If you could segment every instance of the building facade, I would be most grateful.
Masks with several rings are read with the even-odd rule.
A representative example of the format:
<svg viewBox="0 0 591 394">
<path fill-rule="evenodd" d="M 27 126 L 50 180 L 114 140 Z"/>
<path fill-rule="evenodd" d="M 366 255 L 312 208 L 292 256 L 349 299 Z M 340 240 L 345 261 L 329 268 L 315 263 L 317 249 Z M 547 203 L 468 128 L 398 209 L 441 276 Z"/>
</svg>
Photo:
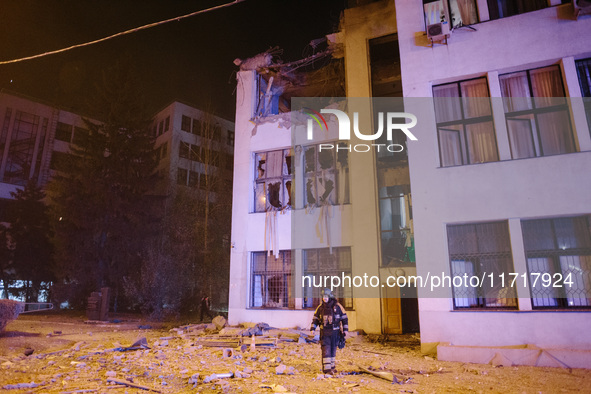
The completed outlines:
<svg viewBox="0 0 591 394">
<path fill-rule="evenodd" d="M 417 270 L 420 276 L 439 271 L 450 275 L 519 274 L 523 283 L 512 288 L 459 286 L 448 286 L 448 298 L 431 296 L 419 290 L 419 308 L 423 351 L 435 351 L 441 359 L 488 363 L 497 353 L 514 363 L 561 366 L 591 366 L 591 337 L 587 328 L 591 323 L 591 282 L 590 193 L 591 139 L 583 94 L 589 95 L 591 42 L 581 39 L 591 28 L 591 17 L 582 15 L 575 16 L 572 2 L 520 2 L 520 9 L 509 1 L 473 1 L 427 2 L 423 5 L 396 1 L 398 43 L 400 48 L 402 83 L 405 97 L 434 97 L 434 108 L 421 112 L 424 120 L 418 128 L 419 141 L 409 145 L 410 182 L 413 199 Z M 441 20 L 455 26 L 444 40 L 433 42 L 420 33 L 430 24 Z M 534 281 L 538 277 L 567 278 L 573 279 L 571 283 Z M 432 9 L 440 9 L 439 20 L 429 21 Z M 491 97 L 481 103 L 469 97 Z"/>
<path fill-rule="evenodd" d="M 294 288 L 302 287 L 298 281 L 316 261 L 334 261 L 346 274 L 367 273 L 383 280 L 388 276 L 426 279 L 431 275 L 521 278 L 520 286 L 477 286 L 448 284 L 435 293 L 419 287 L 414 295 L 408 288 L 381 288 L 371 297 L 357 297 L 354 289 L 348 306 L 351 327 L 371 333 L 413 332 L 416 309 L 411 300 L 417 295 L 422 349 L 443 359 L 469 362 L 541 365 L 591 367 L 591 339 L 586 328 L 591 324 L 591 176 L 591 135 L 589 130 L 591 70 L 591 42 L 582 38 L 591 28 L 591 17 L 577 11 L 571 2 L 539 1 L 512 2 L 496 0 L 406 2 L 401 0 L 365 2 L 344 12 L 339 32 L 328 37 L 343 48 L 347 97 L 405 97 L 405 111 L 414 112 L 420 121 L 413 130 L 419 140 L 404 142 L 408 156 L 391 159 L 374 151 L 371 155 L 349 155 L 348 196 L 341 202 L 337 193 L 331 203 L 330 242 L 317 233 L 322 209 L 308 209 L 307 173 L 305 152 L 310 148 L 291 139 L 289 113 L 260 117 L 257 111 L 268 82 L 255 69 L 238 72 L 229 323 L 264 321 L 276 326 L 306 326 L 311 316 L 307 294 L 290 294 L 291 275 L 295 275 Z M 279 193 L 293 194 L 293 201 L 285 197 L 270 207 L 272 184 L 282 185 Z M 320 140 L 330 142 L 339 138 L 329 131 Z M 276 163 L 270 180 L 268 165 L 270 160 Z M 539 281 L 569 277 L 568 282 Z M 307 230 L 308 236 L 293 236 Z"/>
</svg>

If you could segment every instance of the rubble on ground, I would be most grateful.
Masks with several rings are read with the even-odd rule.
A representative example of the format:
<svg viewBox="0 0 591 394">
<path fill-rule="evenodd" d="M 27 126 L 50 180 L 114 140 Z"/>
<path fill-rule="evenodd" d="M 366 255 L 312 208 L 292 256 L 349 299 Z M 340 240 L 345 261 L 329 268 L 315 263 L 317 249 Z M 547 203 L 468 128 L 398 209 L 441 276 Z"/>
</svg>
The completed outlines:
<svg viewBox="0 0 591 394">
<path fill-rule="evenodd" d="M 39 335 L 44 341 L 61 341 L 62 349 L 39 349 L 26 357 L 22 351 L 9 353 L 3 348 L 0 354 L 0 392 L 20 392 L 27 390 L 68 393 L 85 392 L 157 392 L 161 393 L 216 392 L 301 393 L 325 391 L 330 392 L 414 392 L 433 389 L 430 383 L 443 379 L 448 383 L 447 390 L 458 390 L 465 382 L 456 378 L 461 363 L 439 362 L 435 359 L 427 360 L 420 354 L 416 337 L 412 346 L 394 347 L 370 342 L 367 337 L 350 333 L 345 349 L 337 351 L 337 374 L 323 375 L 320 370 L 320 347 L 307 330 L 274 328 L 262 323 L 230 328 L 222 317 L 209 324 L 194 324 L 175 327 L 169 330 L 141 329 L 136 325 L 128 331 L 115 324 L 93 327 L 93 332 L 80 330 L 74 336 L 65 325 L 58 336 Z M 461 372 L 480 382 L 472 385 L 473 390 L 484 390 L 494 386 L 500 369 L 489 365 L 473 367 L 477 374 Z M 46 331 L 53 333 L 56 327 L 52 327 Z"/>
</svg>

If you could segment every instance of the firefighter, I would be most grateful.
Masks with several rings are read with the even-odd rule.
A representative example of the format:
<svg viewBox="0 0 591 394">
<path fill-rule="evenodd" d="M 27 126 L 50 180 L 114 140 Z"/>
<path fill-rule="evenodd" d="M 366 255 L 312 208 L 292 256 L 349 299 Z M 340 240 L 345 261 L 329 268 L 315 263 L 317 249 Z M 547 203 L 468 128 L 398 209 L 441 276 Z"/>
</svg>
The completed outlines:
<svg viewBox="0 0 591 394">
<path fill-rule="evenodd" d="M 317 326 L 320 326 L 320 337 L 322 357 L 322 369 L 324 374 L 336 374 L 335 360 L 337 345 L 341 336 L 345 337 L 348 330 L 348 319 L 344 307 L 335 299 L 334 295 L 330 289 L 324 289 L 322 296 L 322 302 L 317 308 L 314 314 L 311 326 L 311 332 L 313 336 Z"/>
</svg>

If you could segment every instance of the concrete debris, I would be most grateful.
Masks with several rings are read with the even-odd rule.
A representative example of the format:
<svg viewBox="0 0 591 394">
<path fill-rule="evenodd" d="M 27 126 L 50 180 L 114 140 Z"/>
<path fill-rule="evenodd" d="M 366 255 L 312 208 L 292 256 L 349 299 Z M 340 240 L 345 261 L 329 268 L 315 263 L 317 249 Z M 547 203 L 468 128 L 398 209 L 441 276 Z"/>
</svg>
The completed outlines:
<svg viewBox="0 0 591 394">
<path fill-rule="evenodd" d="M 218 331 L 222 330 L 225 326 L 227 322 L 225 318 L 222 316 L 216 316 L 212 321 L 212 322 L 215 326 L 217 330 Z"/>
</svg>

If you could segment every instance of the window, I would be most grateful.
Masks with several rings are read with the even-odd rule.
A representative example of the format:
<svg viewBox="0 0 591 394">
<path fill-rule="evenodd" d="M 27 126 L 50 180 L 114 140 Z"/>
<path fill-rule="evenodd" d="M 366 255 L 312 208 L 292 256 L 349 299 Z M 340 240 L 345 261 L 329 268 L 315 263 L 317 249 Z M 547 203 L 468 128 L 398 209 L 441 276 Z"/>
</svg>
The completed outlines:
<svg viewBox="0 0 591 394">
<path fill-rule="evenodd" d="M 578 308 L 591 306 L 591 215 L 585 216 L 530 220 L 522 220 L 522 227 L 529 278 L 530 289 L 533 308 Z M 562 277 L 565 283 L 557 281 Z"/>
<path fill-rule="evenodd" d="M 89 130 L 84 128 L 78 127 L 74 127 L 74 131 L 73 138 L 72 142 L 77 145 L 80 145 L 84 143 L 84 141 L 87 141 L 89 137 Z"/>
<path fill-rule="evenodd" d="M 167 156 L 167 147 L 168 143 L 166 141 L 165 143 L 161 145 L 161 151 L 160 158 L 163 159 Z"/>
<path fill-rule="evenodd" d="M 201 124 L 200 120 L 196 119 L 193 119 L 192 127 L 191 132 L 193 134 L 199 136 L 201 135 Z"/>
<path fill-rule="evenodd" d="M 228 130 L 227 135 L 227 144 L 230 146 L 234 146 L 235 134 L 235 132 L 233 131 Z"/>
<path fill-rule="evenodd" d="M 168 116 L 165 120 L 164 128 L 164 132 L 168 131 L 169 130 L 170 120 L 170 116 Z"/>
<path fill-rule="evenodd" d="M 439 148 L 440 162 L 442 167 L 498 161 L 498 155 L 496 139 L 492 117 L 491 106 L 486 77 L 436 86 L 433 89 Z"/>
<path fill-rule="evenodd" d="M 411 212 L 410 201 L 410 185 L 400 185 L 396 186 L 381 187 L 379 190 L 379 205 L 381 234 L 382 266 L 407 266 L 410 262 L 414 262 L 414 243 L 410 230 L 410 216 Z"/>
<path fill-rule="evenodd" d="M 201 147 L 197 145 L 190 145 L 189 158 L 190 160 L 195 161 L 202 161 L 200 160 L 201 156 Z"/>
<path fill-rule="evenodd" d="M 303 290 L 303 308 L 315 308 L 321 301 L 321 293 L 324 287 L 318 287 L 314 286 L 314 282 L 319 283 L 321 276 L 329 275 L 335 275 L 341 277 L 341 275 L 351 276 L 351 251 L 350 247 L 334 247 L 331 254 L 329 248 L 303 250 L 303 277 L 310 277 L 310 287 L 306 281 Z M 352 289 L 347 287 L 340 287 L 335 289 L 335 296 L 346 309 L 351 309 L 353 306 Z"/>
<path fill-rule="evenodd" d="M 181 129 L 182 131 L 191 132 L 191 118 L 187 116 L 183 115 L 182 116 Z"/>
<path fill-rule="evenodd" d="M 339 149 L 328 149 L 320 150 L 319 145 L 315 145 L 304 147 L 304 187 L 305 193 L 304 204 L 307 206 L 319 206 L 325 204 L 333 205 L 349 203 L 349 187 L 348 146 L 344 143 L 332 144 Z"/>
<path fill-rule="evenodd" d="M 591 58 L 587 59 L 576 61 L 576 66 L 584 104 L 586 113 L 588 126 L 591 132 Z"/>
<path fill-rule="evenodd" d="M 492 20 L 529 12 L 534 11 L 548 7 L 548 0 L 487 0 L 490 20 Z"/>
<path fill-rule="evenodd" d="M 560 70 L 558 66 L 552 66 L 533 70 L 508 74 L 500 76 L 500 80 L 512 157 L 514 159 L 570 153 L 575 151 L 572 131 L 567 103 L 564 92 Z"/>
<path fill-rule="evenodd" d="M 159 122 L 158 129 L 158 136 L 162 135 L 164 130 L 163 131 L 164 127 L 164 122 L 163 120 Z"/>
<path fill-rule="evenodd" d="M 179 157 L 182 158 L 189 158 L 190 146 L 190 144 L 185 142 L 181 141 L 179 147 Z"/>
<path fill-rule="evenodd" d="M 19 111 L 17 110 L 12 131 L 2 182 L 18 185 L 25 185 L 27 181 L 31 176 L 31 170 L 34 165 L 33 159 L 35 152 L 35 143 L 38 133 L 43 134 L 43 130 L 39 128 L 39 124 L 40 120 L 39 116 Z M 69 131 L 71 136 L 71 125 Z M 40 156 L 42 152 L 38 150 Z"/>
<path fill-rule="evenodd" d="M 188 172 L 187 170 L 182 168 L 178 168 L 177 171 L 177 184 L 185 186 L 186 184 L 187 186 L 187 178 Z"/>
<path fill-rule="evenodd" d="M 189 186 L 195 188 L 197 188 L 199 183 L 199 173 L 194 171 L 189 171 Z"/>
<path fill-rule="evenodd" d="M 254 308 L 294 308 L 294 299 L 291 292 L 291 251 L 280 251 L 277 258 L 273 255 L 266 252 L 252 252 L 251 300 L 249 305 Z"/>
<path fill-rule="evenodd" d="M 507 221 L 458 225 L 447 225 L 447 231 L 451 270 L 452 276 L 477 276 L 481 278 L 490 274 L 497 278 L 504 273 L 506 278 L 510 278 L 509 273 L 514 272 L 508 226 Z M 505 308 L 516 309 L 517 305 L 515 287 L 501 287 L 500 280 L 491 287 L 485 280 L 482 287 L 475 287 L 462 281 L 461 286 L 453 286 L 454 309 L 473 308 Z"/>
<path fill-rule="evenodd" d="M 462 26 L 474 24 L 478 22 L 477 10 L 476 7 L 475 0 L 423 0 L 426 26 L 440 22 L 449 23 L 451 18 L 450 29 Z"/>
<path fill-rule="evenodd" d="M 284 209 L 292 206 L 292 154 L 290 149 L 286 149 L 267 152 L 255 153 L 255 195 L 254 212 L 261 212 Z"/>
<path fill-rule="evenodd" d="M 64 141 L 69 143 L 71 141 L 72 135 L 72 125 L 60 122 L 57 123 L 55 138 L 57 140 Z"/>
</svg>

